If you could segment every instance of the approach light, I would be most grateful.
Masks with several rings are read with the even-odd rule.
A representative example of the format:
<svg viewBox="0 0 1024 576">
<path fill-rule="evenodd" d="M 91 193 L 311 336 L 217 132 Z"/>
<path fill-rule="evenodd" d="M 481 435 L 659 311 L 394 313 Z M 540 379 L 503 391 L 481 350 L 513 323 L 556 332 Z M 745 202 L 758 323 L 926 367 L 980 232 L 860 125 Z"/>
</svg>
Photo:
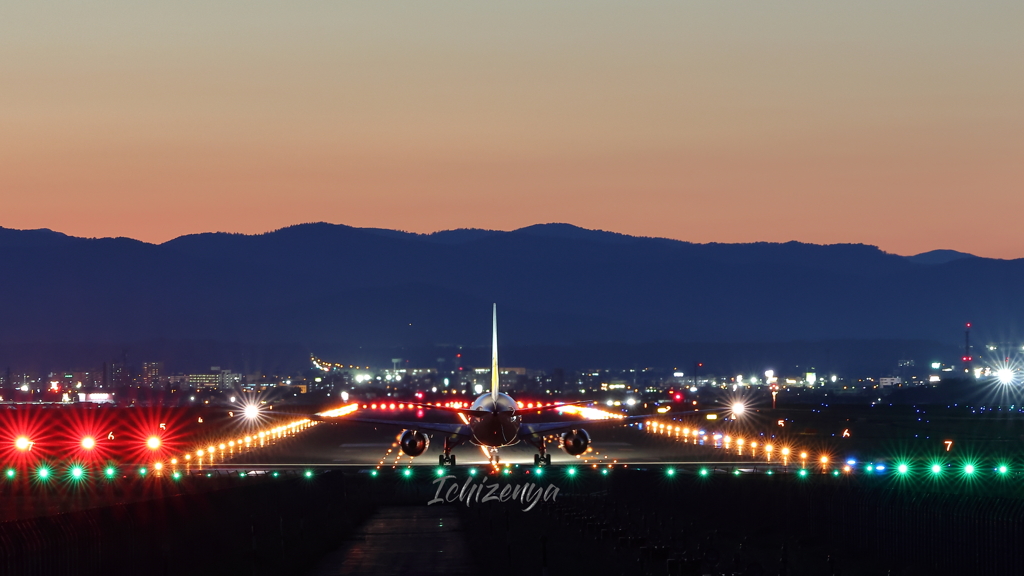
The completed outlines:
<svg viewBox="0 0 1024 576">
<path fill-rule="evenodd" d="M 81 447 L 86 450 L 91 450 L 95 448 L 96 442 L 94 438 L 90 436 L 87 436 L 81 439 Z"/>
<path fill-rule="evenodd" d="M 161 441 L 159 437 L 155 436 L 151 436 L 146 440 L 146 445 L 149 449 L 154 450 L 159 449 L 161 445 Z"/>
</svg>

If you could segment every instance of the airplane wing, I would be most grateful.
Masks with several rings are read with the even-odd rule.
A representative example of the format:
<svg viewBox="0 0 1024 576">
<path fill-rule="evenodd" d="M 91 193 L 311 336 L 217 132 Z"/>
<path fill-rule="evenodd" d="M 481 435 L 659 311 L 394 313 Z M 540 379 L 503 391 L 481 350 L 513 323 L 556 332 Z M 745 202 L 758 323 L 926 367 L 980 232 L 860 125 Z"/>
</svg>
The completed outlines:
<svg viewBox="0 0 1024 576">
<path fill-rule="evenodd" d="M 351 422 L 380 425 L 384 425 L 402 429 L 424 431 L 446 434 L 465 436 L 471 436 L 472 434 L 469 426 L 461 423 L 414 422 L 384 419 L 360 418 L 355 418 L 347 416 L 334 418 L 318 416 L 313 416 L 311 419 L 327 422 Z"/>
<path fill-rule="evenodd" d="M 546 433 L 555 432 L 567 431 L 579 428 L 585 425 L 612 424 L 622 424 L 644 419 L 651 419 L 649 415 L 635 416 L 622 418 L 583 420 L 557 422 L 522 423 L 520 427 L 520 436 L 546 434 Z"/>
</svg>

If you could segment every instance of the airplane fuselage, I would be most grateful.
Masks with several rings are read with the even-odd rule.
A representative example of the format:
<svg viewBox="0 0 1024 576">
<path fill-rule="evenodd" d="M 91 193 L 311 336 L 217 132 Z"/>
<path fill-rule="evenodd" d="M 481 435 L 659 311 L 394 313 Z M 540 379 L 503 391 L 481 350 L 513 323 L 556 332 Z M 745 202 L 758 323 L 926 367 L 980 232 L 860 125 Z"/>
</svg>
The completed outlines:
<svg viewBox="0 0 1024 576">
<path fill-rule="evenodd" d="M 472 440 L 474 444 L 492 447 L 500 447 L 507 446 L 517 443 L 522 418 L 516 412 L 516 403 L 509 395 L 498 393 L 495 400 L 491 393 L 479 396 L 470 408 L 474 413 L 479 411 L 479 415 L 473 414 L 468 417 L 468 424 L 472 433 Z"/>
</svg>

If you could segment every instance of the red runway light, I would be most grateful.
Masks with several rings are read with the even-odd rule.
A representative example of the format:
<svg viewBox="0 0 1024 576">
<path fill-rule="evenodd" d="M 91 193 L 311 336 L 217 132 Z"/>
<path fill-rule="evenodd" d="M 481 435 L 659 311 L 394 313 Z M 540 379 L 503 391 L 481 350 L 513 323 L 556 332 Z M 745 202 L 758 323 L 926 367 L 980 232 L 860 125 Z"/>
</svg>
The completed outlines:
<svg viewBox="0 0 1024 576">
<path fill-rule="evenodd" d="M 81 447 L 86 450 L 92 450 L 96 445 L 95 439 L 90 436 L 87 436 L 81 439 Z"/>
<path fill-rule="evenodd" d="M 160 448 L 161 442 L 159 438 L 155 436 L 151 436 L 146 440 L 146 445 L 149 449 L 154 450 Z"/>
<path fill-rule="evenodd" d="M 18 450 L 25 451 L 31 448 L 32 443 L 26 436 L 21 436 L 15 439 L 14 445 Z"/>
</svg>

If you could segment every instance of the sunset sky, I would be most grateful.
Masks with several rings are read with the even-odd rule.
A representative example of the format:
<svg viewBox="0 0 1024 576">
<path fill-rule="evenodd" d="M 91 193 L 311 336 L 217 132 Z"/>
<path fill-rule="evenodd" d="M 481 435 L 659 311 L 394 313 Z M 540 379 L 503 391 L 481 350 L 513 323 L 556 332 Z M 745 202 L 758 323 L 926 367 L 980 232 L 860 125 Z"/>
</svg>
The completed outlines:
<svg viewBox="0 0 1024 576">
<path fill-rule="evenodd" d="M 296 223 L 320 221 L 422 232 L 461 227 L 512 229 L 545 221 L 699 242 L 787 241 L 868 243 L 904 255 L 945 247 L 1003 259 L 1024 256 L 1024 1 L 662 2 L 149 2 L 0 2 L 0 227 L 53 229 L 80 236 L 127 236 L 154 242 L 200 231 L 262 232 Z"/>
</svg>

